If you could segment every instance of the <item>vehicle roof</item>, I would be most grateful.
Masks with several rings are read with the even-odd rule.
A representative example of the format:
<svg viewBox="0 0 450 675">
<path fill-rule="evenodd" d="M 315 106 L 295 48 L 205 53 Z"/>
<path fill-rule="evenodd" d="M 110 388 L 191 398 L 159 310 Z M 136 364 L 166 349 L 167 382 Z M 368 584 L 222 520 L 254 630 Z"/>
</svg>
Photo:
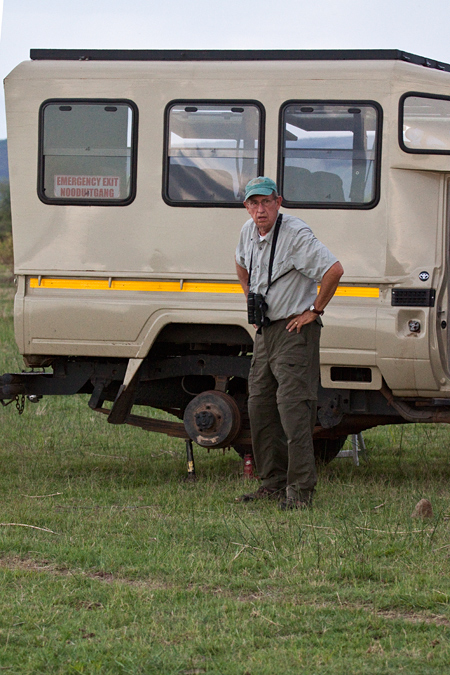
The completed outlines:
<svg viewBox="0 0 450 675">
<path fill-rule="evenodd" d="M 288 61 L 320 61 L 397 60 L 438 70 L 450 72 L 450 64 L 417 55 L 400 50 L 293 50 L 133 50 L 61 49 L 30 49 L 30 60 L 122 61 Z"/>
</svg>

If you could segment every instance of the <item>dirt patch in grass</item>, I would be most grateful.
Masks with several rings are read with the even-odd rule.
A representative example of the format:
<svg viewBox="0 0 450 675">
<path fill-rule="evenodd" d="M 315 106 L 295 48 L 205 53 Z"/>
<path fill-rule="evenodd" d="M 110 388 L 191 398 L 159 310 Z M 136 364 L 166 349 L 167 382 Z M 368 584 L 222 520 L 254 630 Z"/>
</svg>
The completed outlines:
<svg viewBox="0 0 450 675">
<path fill-rule="evenodd" d="M 58 576 L 81 576 L 110 584 L 114 583 L 129 586 L 154 590 L 167 590 L 176 588 L 175 584 L 162 583 L 156 580 L 143 579 L 139 580 L 116 576 L 103 570 L 95 571 L 73 570 L 58 565 L 46 560 L 38 561 L 31 558 L 14 557 L 0 558 L 0 568 L 50 574 Z M 388 610 L 376 610 L 376 615 L 388 620 L 401 620 L 411 623 L 422 623 L 439 626 L 450 626 L 450 619 L 442 615 L 409 611 L 403 612 Z M 262 592 L 247 592 L 237 594 L 219 587 L 214 588 L 203 586 L 202 592 L 217 595 L 245 603 L 254 603 L 274 596 L 273 590 Z M 356 603 L 346 603 L 336 604 L 325 601 L 302 600 L 300 604 L 317 609 L 331 608 L 338 610 L 373 612 L 373 607 Z M 199 590 L 197 586 L 191 584 L 187 587 L 193 591 Z"/>
<path fill-rule="evenodd" d="M 442 626 L 450 626 L 450 620 L 444 616 L 432 614 L 422 614 L 411 612 L 407 612 L 403 613 L 385 610 L 377 610 L 377 615 L 387 619 L 399 619 L 413 623 L 421 623 L 432 624 Z"/>
<path fill-rule="evenodd" d="M 57 575 L 67 575 L 71 573 L 67 568 L 59 566 L 48 561 L 38 561 L 27 558 L 21 558 L 17 556 L 0 558 L 0 568 L 3 568 L 11 570 L 18 570 L 36 572 L 50 572 Z"/>
<path fill-rule="evenodd" d="M 73 606 L 75 609 L 79 610 L 84 609 L 88 610 L 92 610 L 105 609 L 101 602 L 94 602 L 86 600 L 78 600 L 80 601 L 69 602 L 69 605 Z"/>
<path fill-rule="evenodd" d="M 88 571 L 77 569 L 71 570 L 63 566 L 57 565 L 48 561 L 37 561 L 30 558 L 22 558 L 16 556 L 0 558 L 0 568 L 8 569 L 12 571 L 17 570 L 41 573 L 45 572 L 57 576 L 80 576 L 108 583 L 114 583 L 136 587 L 147 588 L 153 590 L 168 589 L 173 587 L 169 584 L 153 580 L 138 580 L 115 576 L 111 573 L 106 572 L 102 570 L 96 571 Z"/>
<path fill-rule="evenodd" d="M 450 619 L 442 615 L 412 612 L 402 612 L 390 610 L 376 610 L 374 614 L 389 620 L 402 620 L 412 623 L 421 623 L 432 624 L 440 626 L 450 626 Z M 275 597 L 282 598 L 283 593 L 278 593 L 273 589 L 257 592 L 242 592 L 236 595 L 231 591 L 219 587 L 213 588 L 206 586 L 202 587 L 203 592 L 235 599 L 239 602 L 253 604 L 258 601 L 267 600 Z M 364 604 L 344 602 L 337 604 L 326 601 L 315 601 L 302 599 L 297 603 L 302 605 L 316 609 L 325 609 L 330 608 L 354 611 L 374 612 L 373 607 Z"/>
</svg>

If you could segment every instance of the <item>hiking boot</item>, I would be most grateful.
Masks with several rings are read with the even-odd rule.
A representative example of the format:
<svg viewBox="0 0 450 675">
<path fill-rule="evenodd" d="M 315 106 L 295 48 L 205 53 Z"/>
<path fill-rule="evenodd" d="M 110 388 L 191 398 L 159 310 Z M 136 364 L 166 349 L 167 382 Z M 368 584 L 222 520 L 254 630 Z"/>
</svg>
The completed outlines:
<svg viewBox="0 0 450 675">
<path fill-rule="evenodd" d="M 291 510 L 301 510 L 305 509 L 312 508 L 313 495 L 313 491 L 302 490 L 300 494 L 296 496 L 288 496 L 280 502 L 279 507 L 282 511 Z"/>
<path fill-rule="evenodd" d="M 291 510 L 302 510 L 312 508 L 312 501 L 308 502 L 301 499 L 296 499 L 289 497 L 281 501 L 279 505 L 280 510 L 284 511 Z"/>
<path fill-rule="evenodd" d="M 235 498 L 235 502 L 243 502 L 245 503 L 261 499 L 278 500 L 282 491 L 274 487 L 260 486 L 255 492 L 251 493 L 244 494 L 240 496 Z"/>
</svg>

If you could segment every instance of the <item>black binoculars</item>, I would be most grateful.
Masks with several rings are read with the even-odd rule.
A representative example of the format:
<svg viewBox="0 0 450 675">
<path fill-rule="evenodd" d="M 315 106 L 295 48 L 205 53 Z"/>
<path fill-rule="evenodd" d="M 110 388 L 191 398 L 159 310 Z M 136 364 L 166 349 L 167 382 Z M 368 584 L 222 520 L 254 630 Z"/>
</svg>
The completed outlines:
<svg viewBox="0 0 450 675">
<path fill-rule="evenodd" d="M 247 301 L 248 317 L 248 323 L 259 327 L 268 327 L 271 323 L 269 318 L 265 315 L 268 309 L 268 306 L 263 295 L 258 293 L 249 292 Z"/>
</svg>

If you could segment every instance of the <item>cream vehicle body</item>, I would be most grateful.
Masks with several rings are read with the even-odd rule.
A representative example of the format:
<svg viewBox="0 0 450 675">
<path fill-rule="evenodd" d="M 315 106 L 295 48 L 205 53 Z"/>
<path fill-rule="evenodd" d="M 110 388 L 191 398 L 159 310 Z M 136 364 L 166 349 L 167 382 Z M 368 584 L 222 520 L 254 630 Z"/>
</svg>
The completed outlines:
<svg viewBox="0 0 450 675">
<path fill-rule="evenodd" d="M 206 447 L 235 447 L 242 455 L 251 445 L 246 414 L 247 379 L 253 335 L 234 268 L 234 251 L 246 213 L 241 203 L 247 180 L 261 174 L 276 177 L 283 200 L 283 211 L 303 218 L 344 265 L 345 276 L 325 314 L 321 351 L 321 386 L 315 440 L 317 452 L 329 459 L 337 453 L 346 436 L 376 425 L 410 421 L 450 421 L 450 386 L 448 328 L 448 198 L 450 174 L 450 66 L 399 51 L 325 52 L 193 52 L 32 50 L 30 61 L 19 64 L 5 80 L 16 281 L 15 336 L 29 372 L 2 375 L 0 393 L 2 400 L 58 394 L 90 393 L 89 406 L 106 414 L 110 423 L 127 423 L 192 440 Z M 134 403 L 172 412 L 181 422 L 167 422 L 132 413 Z"/>
</svg>

